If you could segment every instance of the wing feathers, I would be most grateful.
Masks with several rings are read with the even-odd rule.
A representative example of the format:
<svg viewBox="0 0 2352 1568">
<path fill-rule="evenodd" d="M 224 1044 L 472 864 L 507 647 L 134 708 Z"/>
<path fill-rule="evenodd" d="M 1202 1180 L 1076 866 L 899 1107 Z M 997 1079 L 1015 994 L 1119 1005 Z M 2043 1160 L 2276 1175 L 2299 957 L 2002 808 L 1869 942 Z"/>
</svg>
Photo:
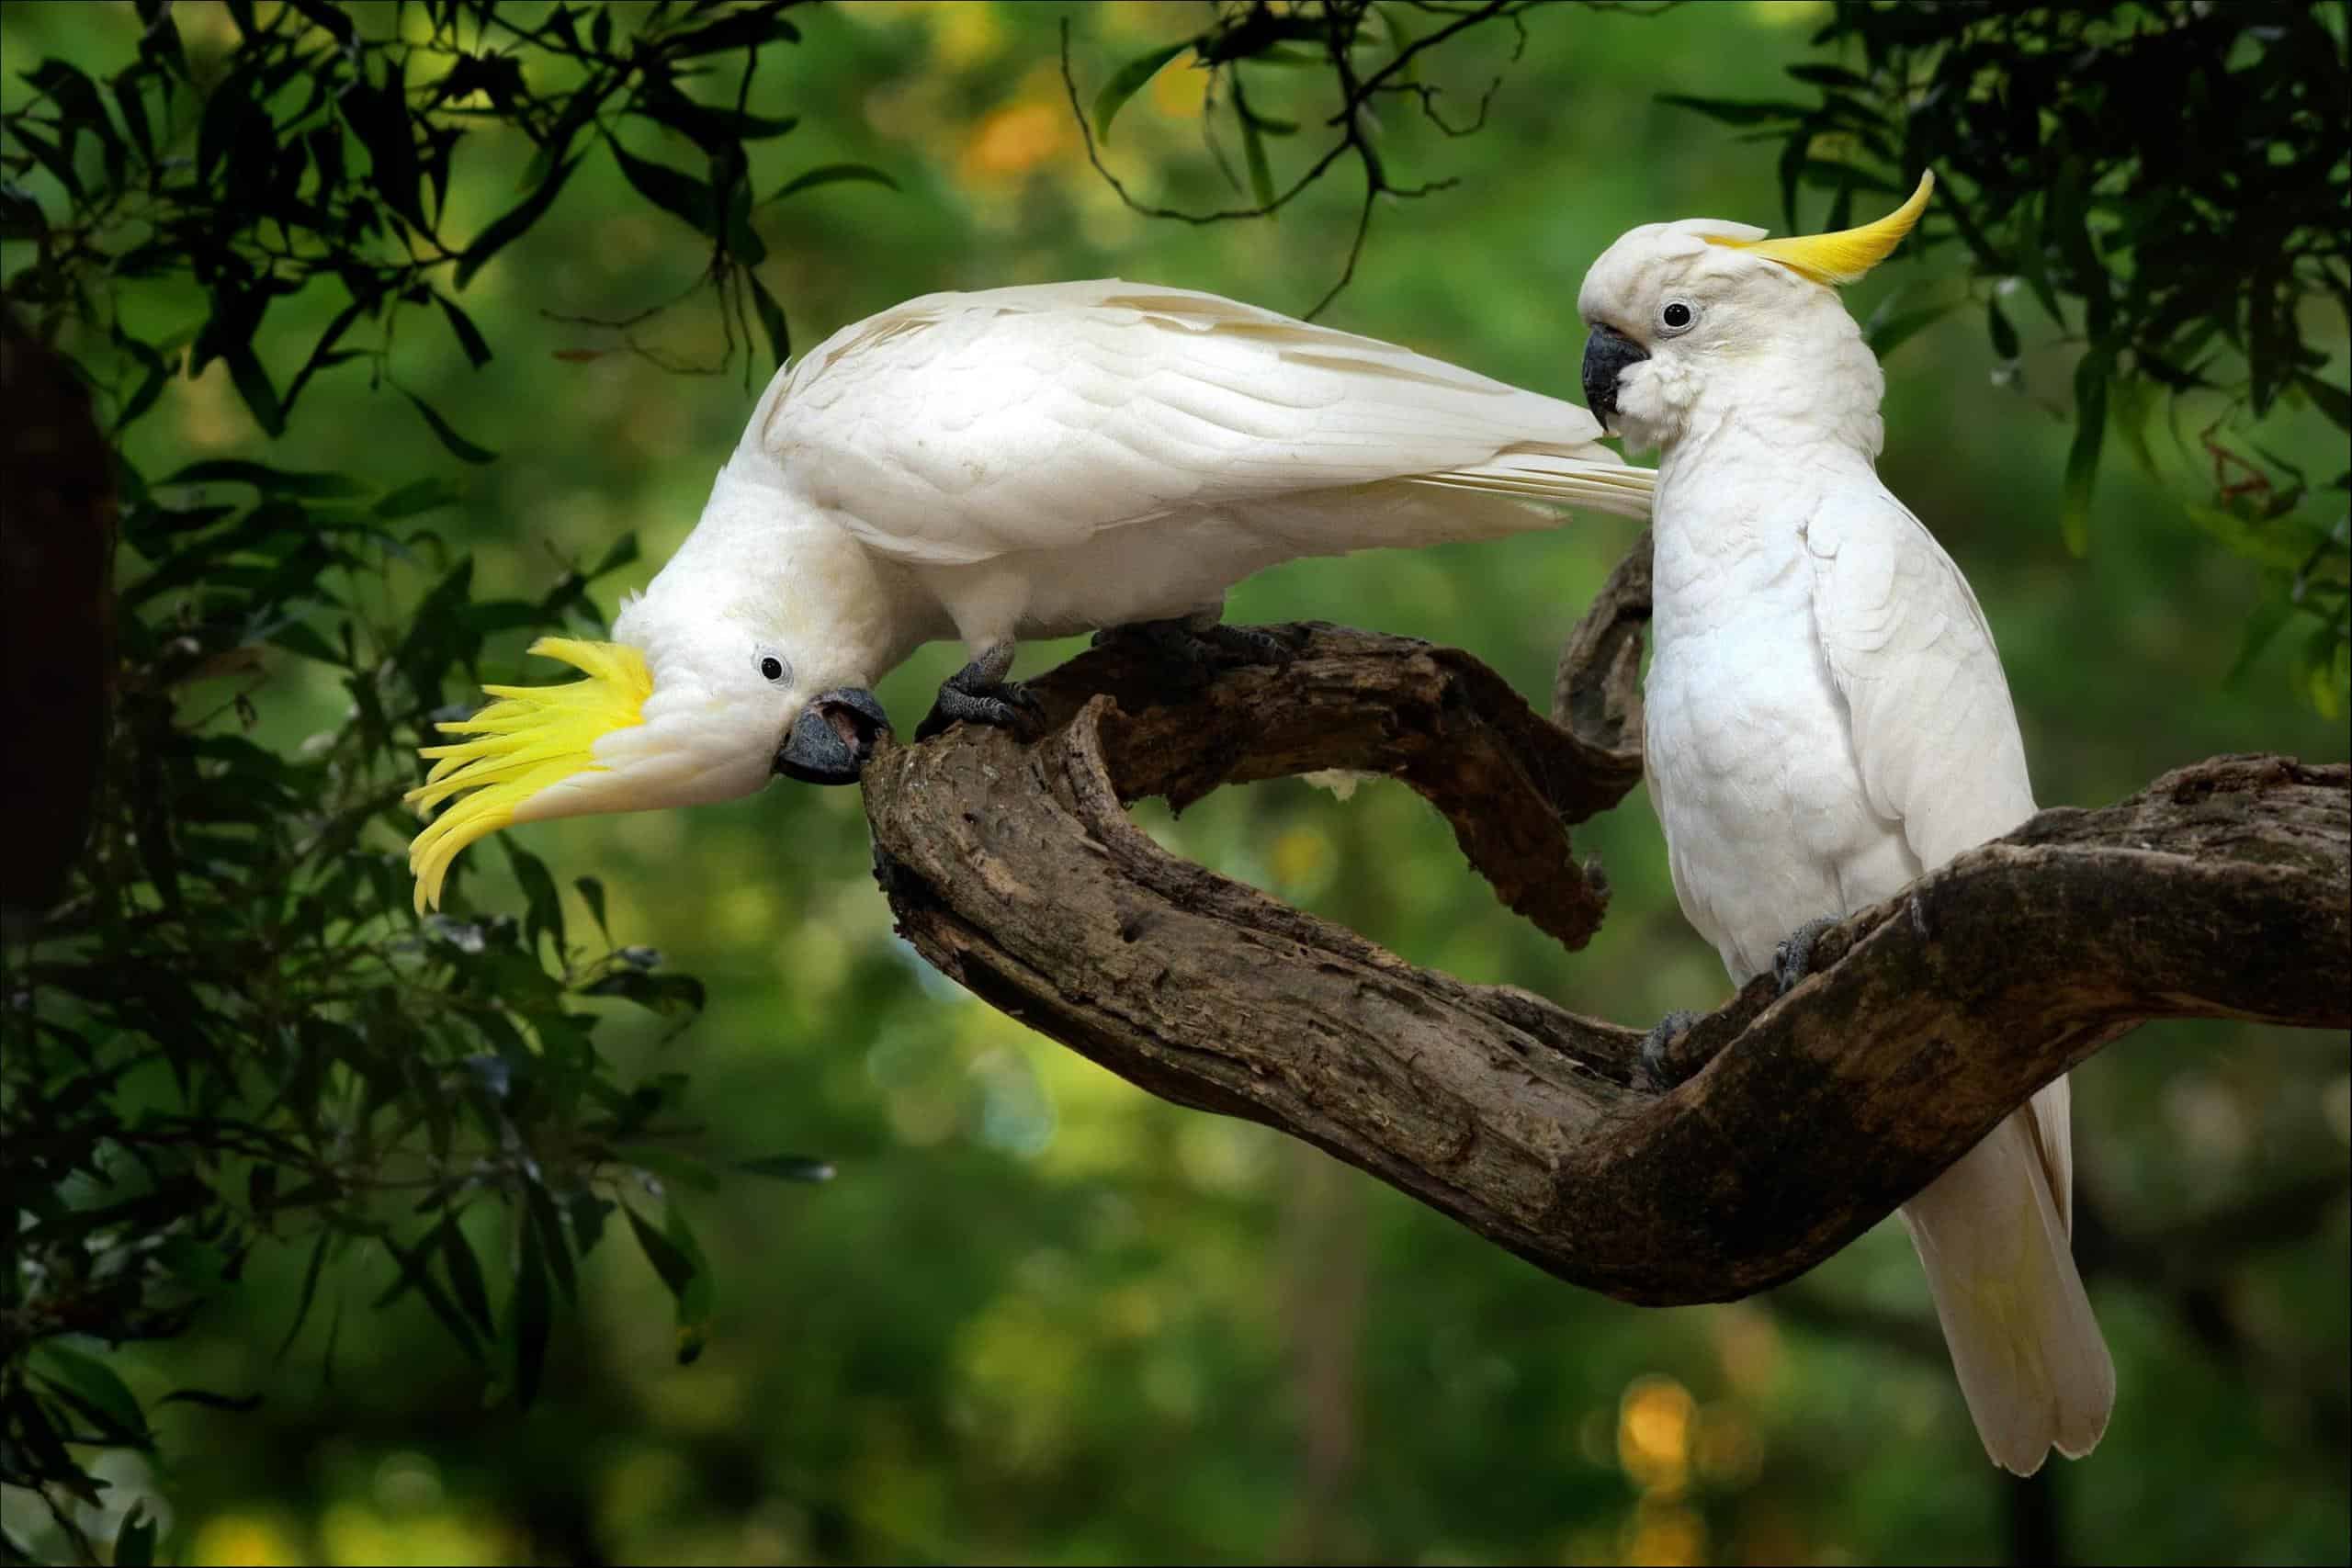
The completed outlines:
<svg viewBox="0 0 2352 1568">
<path fill-rule="evenodd" d="M 923 297 L 839 333 L 779 378 L 752 423 L 739 457 L 773 464 L 819 508 L 876 551 L 917 563 L 972 562 L 1007 552 L 1077 546 L 1101 532 L 1199 508 L 1247 525 L 1252 508 L 1301 495 L 1396 482 L 1647 515 L 1651 477 L 1599 445 L 1600 427 L 1584 409 L 1506 385 L 1396 345 L 1306 323 L 1211 295 L 1102 281 Z M 1470 536 L 1447 530 L 1442 499 L 1413 508 L 1438 539 Z M 1340 513 L 1329 516 L 1324 548 L 1357 548 Z M 1492 533 L 1495 513 L 1464 505 L 1463 528 Z"/>
</svg>

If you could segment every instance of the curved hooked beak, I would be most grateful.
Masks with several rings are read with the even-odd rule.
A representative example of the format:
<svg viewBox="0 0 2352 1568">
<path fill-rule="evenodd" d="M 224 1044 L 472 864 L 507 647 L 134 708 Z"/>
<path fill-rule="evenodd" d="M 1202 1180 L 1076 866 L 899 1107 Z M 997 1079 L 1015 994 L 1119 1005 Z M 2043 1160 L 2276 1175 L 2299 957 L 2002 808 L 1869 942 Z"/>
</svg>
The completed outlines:
<svg viewBox="0 0 2352 1568">
<path fill-rule="evenodd" d="M 1583 359 L 1581 378 L 1588 408 L 1606 427 L 1613 430 L 1619 377 L 1625 368 L 1650 357 L 1645 349 L 1605 323 L 1592 326 Z"/>
<path fill-rule="evenodd" d="M 774 760 L 773 772 L 801 782 L 823 784 L 855 784 L 872 753 L 876 739 L 890 729 L 885 712 L 873 694 L 861 688 L 840 688 L 813 696 L 793 725 Z"/>
</svg>

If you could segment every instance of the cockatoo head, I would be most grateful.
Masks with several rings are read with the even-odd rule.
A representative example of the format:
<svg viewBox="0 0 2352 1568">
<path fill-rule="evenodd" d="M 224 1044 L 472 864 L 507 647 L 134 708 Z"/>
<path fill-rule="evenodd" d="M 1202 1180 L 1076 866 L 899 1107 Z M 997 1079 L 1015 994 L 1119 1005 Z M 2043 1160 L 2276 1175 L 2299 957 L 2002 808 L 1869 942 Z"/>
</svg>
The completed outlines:
<svg viewBox="0 0 2352 1568">
<path fill-rule="evenodd" d="M 788 533 L 723 472 L 700 526 L 642 594 L 623 604 L 607 642 L 542 637 L 529 650 L 572 665 L 584 678 L 550 686 L 486 686 L 494 701 L 469 718 L 438 725 L 454 741 L 421 750 L 434 763 L 425 783 L 404 798 L 421 811 L 451 801 L 411 842 L 417 910 L 437 906 L 450 863 L 470 843 L 512 824 L 564 817 L 711 803 L 753 794 L 776 774 L 824 784 L 854 783 L 888 721 L 862 671 L 841 667 L 855 659 L 823 615 L 825 585 L 793 570 Z M 746 523 L 763 545 L 786 547 L 774 573 L 747 570 Z"/>
<path fill-rule="evenodd" d="M 1774 240 L 1763 229 L 1715 220 L 1690 220 L 1636 227 L 1619 239 L 1589 269 L 1579 295 L 1578 312 L 1590 330 L 1582 367 L 1588 407 L 1633 450 L 1671 446 L 1710 417 L 1797 415 L 1876 454 L 1883 377 L 1859 330 L 1834 293 L 1834 287 L 1857 280 L 1884 258 L 1917 223 L 1933 188 L 1933 175 L 1924 173 L 1914 195 L 1897 210 L 1871 224 L 1831 233 Z"/>
</svg>

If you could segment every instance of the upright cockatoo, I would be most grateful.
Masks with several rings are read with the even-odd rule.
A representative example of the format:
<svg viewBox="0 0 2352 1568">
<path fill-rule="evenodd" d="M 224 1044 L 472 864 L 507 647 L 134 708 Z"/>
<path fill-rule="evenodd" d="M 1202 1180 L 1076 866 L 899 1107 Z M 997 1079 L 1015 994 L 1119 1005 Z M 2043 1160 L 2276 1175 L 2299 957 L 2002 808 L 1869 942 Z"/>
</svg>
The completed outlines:
<svg viewBox="0 0 2352 1568">
<path fill-rule="evenodd" d="M 673 558 L 616 616 L 609 644 L 548 638 L 534 646 L 588 677 L 551 688 L 491 688 L 499 702 L 445 729 L 466 739 L 424 750 L 436 765 L 409 801 L 422 808 L 458 796 L 412 844 L 418 908 L 435 904 L 449 864 L 464 846 L 513 822 L 723 800 L 754 792 L 776 773 L 815 783 L 853 782 L 885 719 L 868 687 L 926 640 L 959 636 L 972 657 L 941 689 L 937 717 L 1010 723 L 1026 695 L 1005 681 L 1017 638 L 1154 622 L 1163 635 L 1237 640 L 1216 624 L 1229 586 L 1288 558 L 1496 536 L 1557 522 L 1531 500 L 1647 517 L 1653 475 L 1610 452 L 1588 411 L 1403 349 L 1200 292 L 1105 280 L 924 296 L 842 330 L 773 378 L 691 534 Z"/>
<path fill-rule="evenodd" d="M 1581 288 L 1587 401 L 1634 450 L 1659 449 L 1654 528 L 1654 660 L 1645 682 L 1647 777 L 1682 911 L 1717 949 L 1736 983 L 1769 969 L 1791 929 L 1880 901 L 1964 850 L 2011 830 L 2036 809 L 2010 697 L 1987 623 L 1961 572 L 1930 534 L 1877 478 L 1883 373 L 1833 287 L 1860 277 L 1910 231 L 1933 186 L 1924 175 L 1913 197 L 1886 220 L 1839 233 L 1772 241 L 1749 225 L 1699 220 L 1637 227 L 1599 258 Z M 2077 1458 L 2099 1441 L 2114 1398 L 2114 1371 L 2071 1255 L 2070 1091 L 2061 1077 L 1903 1207 L 1971 1413 L 1991 1459 L 2018 1474 L 2036 1472 L 2050 1448 Z"/>
</svg>

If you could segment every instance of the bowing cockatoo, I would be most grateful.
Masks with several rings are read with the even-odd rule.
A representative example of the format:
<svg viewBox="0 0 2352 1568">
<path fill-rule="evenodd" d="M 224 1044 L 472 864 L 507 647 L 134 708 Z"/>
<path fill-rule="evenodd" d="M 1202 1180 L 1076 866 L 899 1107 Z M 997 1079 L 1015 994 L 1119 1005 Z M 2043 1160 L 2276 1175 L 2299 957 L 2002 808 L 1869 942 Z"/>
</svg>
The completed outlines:
<svg viewBox="0 0 2352 1568">
<path fill-rule="evenodd" d="M 1747 225 L 1700 219 L 1634 228 L 1594 263 L 1580 291 L 1579 312 L 1589 329 L 1583 375 L 1589 405 L 1634 450 L 1659 449 L 1654 522 L 1653 661 L 1645 683 L 1647 777 L 1681 908 L 1740 983 L 1775 965 L 1784 937 L 1883 899 L 1961 852 L 2011 830 L 2036 810 L 2011 698 L 1986 621 L 1957 566 L 1874 472 L 1883 437 L 1881 367 L 1834 290 L 1880 262 L 1916 223 L 1933 186 L 1925 175 L 1912 197 L 1886 220 L 1834 234 L 1775 240 Z M 1992 1460 L 2019 1474 L 2037 1471 L 2050 1448 L 2077 1458 L 2099 1441 L 2114 1398 L 2114 1370 L 2071 1255 L 2069 1089 L 2063 1077 L 2041 1090 L 1904 1207 L 1972 1417 Z M 1790 948 L 1799 973 L 1810 937 L 1803 931 Z"/>
<path fill-rule="evenodd" d="M 424 750 L 436 764 L 409 801 L 421 808 L 458 797 L 413 841 L 417 908 L 435 905 L 451 860 L 468 844 L 513 822 L 718 801 L 753 793 L 775 773 L 823 784 L 854 782 L 886 717 L 868 688 L 925 640 L 960 637 L 971 660 L 942 686 L 935 719 L 1013 722 L 1026 695 L 1005 680 L 1017 639 L 1149 623 L 1158 637 L 1249 645 L 1249 635 L 1216 625 L 1229 586 L 1289 558 L 1496 536 L 1556 523 L 1535 501 L 1646 517 L 1653 475 L 1608 451 L 1589 412 L 1393 345 L 1195 291 L 1106 280 L 924 296 L 842 330 L 774 377 L 682 548 L 614 620 L 610 643 L 545 638 L 533 649 L 575 665 L 587 678 L 550 687 L 491 689 L 498 703 L 443 729 L 463 739 Z"/>
</svg>

